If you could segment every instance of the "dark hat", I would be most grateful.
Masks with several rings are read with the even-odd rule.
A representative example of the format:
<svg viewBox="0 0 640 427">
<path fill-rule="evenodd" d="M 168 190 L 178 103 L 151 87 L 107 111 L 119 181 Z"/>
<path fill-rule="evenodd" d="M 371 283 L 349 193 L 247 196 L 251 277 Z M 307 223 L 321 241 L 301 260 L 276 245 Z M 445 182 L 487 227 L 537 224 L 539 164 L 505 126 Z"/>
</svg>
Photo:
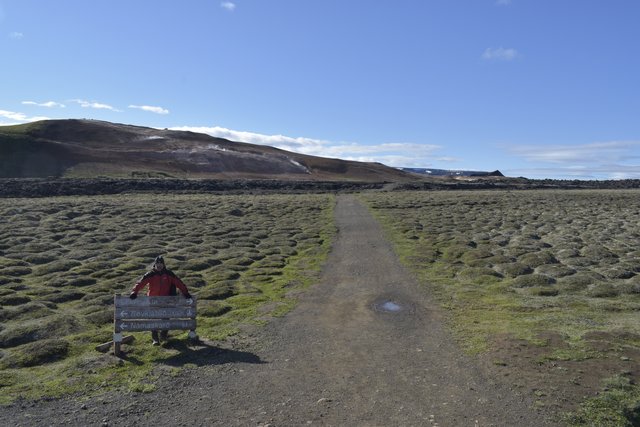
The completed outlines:
<svg viewBox="0 0 640 427">
<path fill-rule="evenodd" d="M 164 256 L 157 256 L 154 261 L 154 264 L 160 263 L 164 264 L 165 263 L 163 257 Z"/>
</svg>

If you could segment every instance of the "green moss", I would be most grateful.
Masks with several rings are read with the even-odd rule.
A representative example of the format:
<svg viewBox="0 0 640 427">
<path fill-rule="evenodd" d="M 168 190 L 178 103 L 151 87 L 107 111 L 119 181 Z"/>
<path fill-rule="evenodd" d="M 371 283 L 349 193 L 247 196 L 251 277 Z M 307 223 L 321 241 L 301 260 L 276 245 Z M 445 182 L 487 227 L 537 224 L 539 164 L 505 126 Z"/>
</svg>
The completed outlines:
<svg viewBox="0 0 640 427">
<path fill-rule="evenodd" d="M 31 298 L 21 295 L 5 295 L 0 297 L 0 306 L 16 306 L 24 304 L 30 302 Z"/>
<path fill-rule="evenodd" d="M 592 259 L 596 260 L 601 259 L 609 259 L 618 258 L 618 256 L 602 245 L 598 244 L 599 245 L 590 245 L 583 248 L 581 252 L 583 256 Z"/>
<path fill-rule="evenodd" d="M 601 272 L 606 278 L 611 279 L 629 279 L 635 276 L 635 272 L 619 267 L 605 269 Z"/>
<path fill-rule="evenodd" d="M 210 258 L 204 259 L 193 259 L 186 261 L 180 268 L 189 271 L 200 271 L 208 269 L 211 267 L 222 264 L 219 260 Z"/>
<path fill-rule="evenodd" d="M 462 260 L 466 263 L 473 261 L 490 258 L 494 254 L 487 248 L 478 248 L 465 252 L 462 257 Z"/>
<path fill-rule="evenodd" d="M 58 291 L 45 295 L 43 295 L 39 298 L 55 303 L 61 303 L 65 302 L 78 300 L 84 297 L 86 294 L 83 292 L 68 290 L 64 290 L 62 291 Z"/>
<path fill-rule="evenodd" d="M 463 279 L 472 279 L 477 278 L 483 276 L 491 276 L 499 278 L 503 276 L 491 268 L 485 267 L 469 267 L 461 270 L 458 274 L 459 277 Z"/>
<path fill-rule="evenodd" d="M 619 290 L 614 286 L 610 283 L 605 282 L 603 283 L 599 283 L 595 284 L 588 289 L 587 294 L 590 296 L 597 298 L 603 298 L 614 297 L 619 294 Z"/>
<path fill-rule="evenodd" d="M 546 286 L 555 283 L 555 280 L 551 277 L 539 274 L 525 274 L 527 275 L 522 275 L 515 278 L 512 283 L 512 286 L 517 288 L 536 287 Z"/>
<path fill-rule="evenodd" d="M 529 253 L 520 257 L 519 262 L 523 264 L 533 268 L 546 264 L 554 264 L 559 262 L 550 251 L 542 251 L 540 252 Z"/>
<path fill-rule="evenodd" d="M 628 249 L 636 246 L 632 236 L 640 235 L 640 225 L 630 220 L 640 208 L 637 192 L 564 192 L 530 191 L 520 193 L 492 192 L 445 192 L 364 193 L 361 198 L 368 203 L 374 216 L 382 223 L 400 258 L 449 313 L 449 323 L 460 344 L 470 353 L 486 351 L 493 337 L 504 334 L 536 342 L 539 332 L 552 331 L 579 343 L 584 332 L 596 328 L 607 330 L 623 325 L 635 331 L 640 328 L 634 320 L 638 302 L 630 299 L 636 296 L 634 252 Z M 487 203 L 500 212 L 500 221 L 496 222 L 487 211 L 473 210 L 481 203 Z M 573 349 L 562 356 L 580 361 L 587 353 Z M 483 269 L 491 269 L 503 275 L 503 279 L 495 276 Z M 626 301 L 619 300 L 618 294 L 625 294 Z M 407 232 L 419 238 L 407 239 Z M 420 259 L 421 253 L 434 254 Z M 599 242 L 585 247 L 584 242 Z M 588 357 L 603 357 L 589 352 Z M 608 279 L 597 271 L 607 272 Z"/>
<path fill-rule="evenodd" d="M 0 321 L 18 320 L 23 321 L 40 318 L 53 314 L 53 310 L 46 304 L 42 302 L 30 302 L 19 306 L 3 309 L 0 310 Z"/>
<path fill-rule="evenodd" d="M 74 287 L 75 288 L 79 287 L 95 285 L 98 281 L 92 277 L 73 277 L 75 278 L 71 278 L 67 281 L 66 286 Z"/>
<path fill-rule="evenodd" d="M 13 347 L 35 341 L 52 338 L 62 337 L 79 330 L 80 326 L 78 321 L 73 316 L 67 315 L 54 315 L 41 319 L 33 320 L 27 322 L 7 325 L 6 329 L 0 331 L 0 348 Z"/>
<path fill-rule="evenodd" d="M 69 343 L 61 339 L 45 339 L 23 345 L 12 349 L 8 355 L 0 360 L 0 364 L 5 368 L 14 368 L 35 366 L 55 361 L 65 357 L 69 350 Z"/>
<path fill-rule="evenodd" d="M 514 278 L 516 277 L 533 273 L 534 270 L 529 266 L 518 262 L 511 262 L 513 263 L 502 264 L 496 265 L 496 270 L 508 277 Z"/>
<path fill-rule="evenodd" d="M 0 236 L 22 236 L 0 239 L 0 297 L 18 297 L 27 303 L 0 308 L 0 345 L 4 361 L 16 350 L 31 343 L 35 346 L 47 339 L 62 340 L 70 343 L 66 355 L 39 365 L 8 368 L 0 372 L 3 386 L 0 402 L 7 403 L 19 396 L 35 398 L 81 392 L 89 394 L 114 388 L 138 392 L 151 391 L 155 380 L 151 373 L 168 359 L 182 357 L 176 349 L 151 347 L 148 333 L 134 333 L 136 342 L 122 347 L 131 361 L 115 362 L 114 357 L 96 352 L 94 345 L 111 340 L 113 294 L 130 289 L 156 255 L 164 254 L 170 268 L 199 296 L 198 334 L 205 339 L 223 339 L 238 332 L 245 323 L 261 324 L 269 316 L 282 315 L 294 306 L 296 300 L 286 297 L 290 289 L 306 287 L 315 282 L 334 236 L 332 195 L 297 195 L 256 196 L 165 195 L 162 210 L 156 209 L 154 195 L 43 198 L 38 200 L 18 199 L 0 207 L 0 216 L 14 209 L 16 221 L 0 223 Z M 52 248 L 41 256 L 26 249 L 36 249 L 36 243 Z M 47 220 L 22 220 L 24 212 Z M 225 215 L 235 207 L 242 210 L 243 216 Z M 172 339 L 183 340 L 184 334 L 175 332 Z M 68 322 L 57 322 L 64 317 Z"/>
<path fill-rule="evenodd" d="M 108 324 L 112 324 L 114 318 L 114 314 L 112 309 L 100 309 L 86 315 L 85 317 L 86 321 L 93 325 L 98 326 L 106 325 Z"/>
<path fill-rule="evenodd" d="M 6 267 L 1 270 L 2 274 L 6 276 L 14 277 L 18 277 L 28 275 L 32 273 L 32 269 L 28 267 L 22 266 L 9 266 L 11 267 Z"/>
<path fill-rule="evenodd" d="M 207 287 L 199 290 L 196 294 L 199 299 L 206 300 L 217 300 L 226 299 L 234 295 L 238 295 L 238 290 L 232 282 L 228 284 L 223 282 L 217 285 Z"/>
<path fill-rule="evenodd" d="M 442 250 L 442 258 L 447 261 L 453 261 L 461 258 L 466 252 L 470 250 L 470 247 L 466 245 L 452 245 L 454 246 L 449 246 Z"/>
<path fill-rule="evenodd" d="M 602 280 L 602 276 L 595 274 L 587 272 L 578 272 L 576 274 L 561 278 L 557 280 L 558 285 L 570 291 L 578 291 L 586 289 L 592 284 L 596 283 L 597 281 Z"/>
<path fill-rule="evenodd" d="M 218 317 L 223 315 L 231 311 L 232 307 L 228 304 L 224 303 L 213 302 L 213 304 L 204 304 L 205 301 L 201 301 L 199 304 L 198 311 L 199 316 L 204 317 Z"/>
<path fill-rule="evenodd" d="M 527 292 L 529 295 L 540 296 L 556 296 L 560 293 L 559 289 L 553 287 L 547 286 L 536 286 L 532 287 L 528 287 Z"/>
<path fill-rule="evenodd" d="M 619 289 L 620 294 L 635 295 L 639 295 L 640 293 L 640 283 L 626 282 L 617 286 L 618 291 Z"/>
<path fill-rule="evenodd" d="M 34 274 L 41 276 L 48 274 L 68 271 L 75 267 L 82 265 L 82 263 L 78 261 L 72 260 L 59 260 L 43 265 L 39 266 L 34 269 Z"/>
<path fill-rule="evenodd" d="M 134 381 L 130 381 L 127 385 L 127 387 L 131 392 L 140 393 L 150 393 L 156 390 L 157 386 L 153 383 L 144 383 L 136 380 L 132 380 Z"/>
<path fill-rule="evenodd" d="M 576 412 L 565 415 L 564 420 L 569 426 L 632 427 L 640 425 L 640 386 L 631 383 L 628 377 L 619 375 L 605 380 L 603 390 L 595 397 L 585 400 Z"/>
</svg>

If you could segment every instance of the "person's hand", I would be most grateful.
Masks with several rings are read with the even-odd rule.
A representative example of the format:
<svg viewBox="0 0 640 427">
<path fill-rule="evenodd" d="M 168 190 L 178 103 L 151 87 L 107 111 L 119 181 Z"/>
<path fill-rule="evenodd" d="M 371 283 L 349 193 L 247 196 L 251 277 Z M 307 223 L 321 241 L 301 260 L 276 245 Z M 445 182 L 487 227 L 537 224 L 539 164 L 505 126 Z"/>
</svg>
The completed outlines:
<svg viewBox="0 0 640 427">
<path fill-rule="evenodd" d="M 191 297 L 190 292 L 189 294 L 188 292 L 184 294 L 185 299 L 192 299 L 192 295 Z"/>
<path fill-rule="evenodd" d="M 133 292 L 131 292 L 131 294 L 129 296 L 130 300 L 131 298 L 132 300 L 137 298 L 137 293 Z"/>
</svg>

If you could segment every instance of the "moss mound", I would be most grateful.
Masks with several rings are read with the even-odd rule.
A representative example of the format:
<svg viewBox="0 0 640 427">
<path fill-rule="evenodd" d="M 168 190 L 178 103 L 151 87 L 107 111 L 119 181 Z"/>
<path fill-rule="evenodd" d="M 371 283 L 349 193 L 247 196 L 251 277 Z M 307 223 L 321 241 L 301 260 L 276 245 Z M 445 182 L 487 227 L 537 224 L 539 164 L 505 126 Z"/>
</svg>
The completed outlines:
<svg viewBox="0 0 640 427">
<path fill-rule="evenodd" d="M 15 348 L 5 357 L 0 360 L 0 365 L 11 368 L 27 367 L 40 365 L 62 359 L 67 356 L 70 346 L 67 341 L 60 339 L 48 339 L 26 344 Z"/>
</svg>

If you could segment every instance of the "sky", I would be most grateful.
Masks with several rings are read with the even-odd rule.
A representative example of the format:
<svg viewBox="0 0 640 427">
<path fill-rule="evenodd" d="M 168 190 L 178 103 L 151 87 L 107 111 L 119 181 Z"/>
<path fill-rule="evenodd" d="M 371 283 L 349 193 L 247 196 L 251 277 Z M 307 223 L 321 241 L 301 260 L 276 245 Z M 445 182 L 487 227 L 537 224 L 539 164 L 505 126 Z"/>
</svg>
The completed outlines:
<svg viewBox="0 0 640 427">
<path fill-rule="evenodd" d="M 197 131 L 238 141 L 269 145 L 310 155 L 383 163 L 390 166 L 486 171 L 498 170 L 512 177 L 567 179 L 640 179 L 640 0 L 629 0 L 155 0 L 0 0 L 0 126 L 46 119 L 89 118 L 134 125 Z"/>
</svg>

